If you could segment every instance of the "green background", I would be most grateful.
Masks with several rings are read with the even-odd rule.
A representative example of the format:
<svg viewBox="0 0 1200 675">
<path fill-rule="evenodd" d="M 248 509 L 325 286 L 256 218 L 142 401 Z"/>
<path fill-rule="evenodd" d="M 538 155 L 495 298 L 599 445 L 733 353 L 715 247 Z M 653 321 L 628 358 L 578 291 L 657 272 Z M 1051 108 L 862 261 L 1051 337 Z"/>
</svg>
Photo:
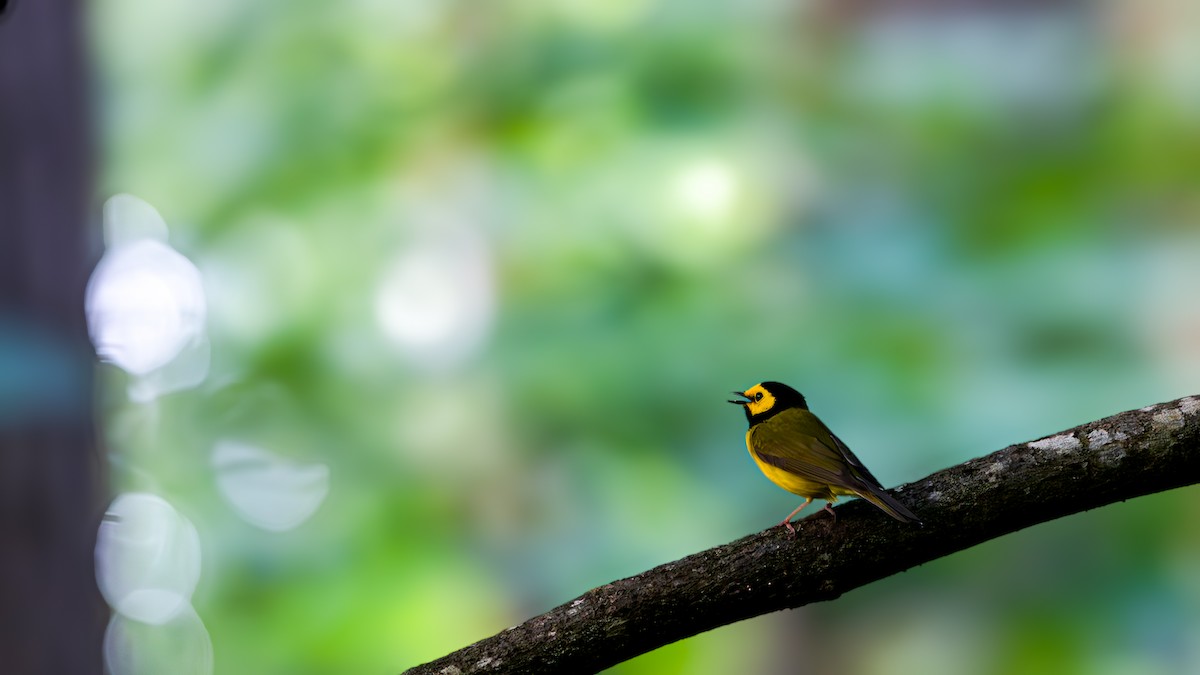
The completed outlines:
<svg viewBox="0 0 1200 675">
<path fill-rule="evenodd" d="M 1187 2 L 1112 3 L 882 10 L 871 3 L 682 0 L 145 2 L 109 0 L 89 5 L 103 155 L 99 196 L 129 192 L 156 206 L 171 228 L 171 244 L 199 267 L 204 279 L 213 365 L 203 385 L 140 404 L 125 397 L 126 375 L 106 368 L 103 404 L 113 489 L 155 492 L 197 525 L 204 565 L 193 603 L 211 637 L 215 673 L 393 673 L 490 635 L 601 584 L 773 525 L 799 502 L 759 475 L 743 448 L 744 420 L 726 394 L 770 378 L 792 384 L 888 487 L 1003 447 L 1126 409 L 1200 392 L 1200 25 Z M 745 621 L 670 646 L 613 669 L 614 673 L 1175 673 L 1200 671 L 1200 494 L 1193 488 L 1126 502 L 1017 533 L 858 590 L 834 602 Z M 209 459 L 215 444 L 232 437 L 329 469 L 329 493 L 313 517 L 287 533 L 262 532 L 222 501 Z M 449 323 L 432 343 L 408 312 L 415 303 Z M 386 289 L 397 265 L 419 278 L 398 301 Z"/>
</svg>

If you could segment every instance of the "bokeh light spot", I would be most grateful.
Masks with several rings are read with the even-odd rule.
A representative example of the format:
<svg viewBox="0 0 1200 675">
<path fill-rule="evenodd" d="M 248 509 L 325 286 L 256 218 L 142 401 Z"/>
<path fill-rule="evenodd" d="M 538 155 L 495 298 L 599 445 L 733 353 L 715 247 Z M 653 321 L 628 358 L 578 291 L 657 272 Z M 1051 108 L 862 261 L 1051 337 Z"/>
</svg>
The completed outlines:
<svg viewBox="0 0 1200 675">
<path fill-rule="evenodd" d="M 491 326 L 494 310 L 494 283 L 486 244 L 478 235 L 465 231 L 456 231 L 416 244 L 399 254 L 385 274 L 378 289 L 375 306 L 376 317 L 384 332 L 416 366 L 436 369 L 458 364 L 481 347 Z"/>
<path fill-rule="evenodd" d="M 728 165 L 717 161 L 709 160 L 687 166 L 676 176 L 673 188 L 673 193 L 681 211 L 686 214 L 702 220 L 719 220 L 729 217 L 737 192 L 737 179 Z"/>
<path fill-rule="evenodd" d="M 266 530 L 280 532 L 295 528 L 312 516 L 328 494 L 330 482 L 329 468 L 321 463 L 305 464 L 295 462 L 255 446 L 231 440 L 223 440 L 216 444 L 211 461 L 217 474 L 217 485 L 223 497 L 247 522 Z"/>
<path fill-rule="evenodd" d="M 126 493 L 117 497 L 109 507 L 100 526 L 95 551 L 97 581 L 103 597 L 116 612 L 143 623 L 160 624 L 168 621 L 189 604 L 200 574 L 201 556 L 199 537 L 193 525 L 160 496 L 144 493 Z"/>
<path fill-rule="evenodd" d="M 105 208 L 105 229 L 109 247 L 88 282 L 86 302 L 89 330 L 98 356 L 135 376 L 147 376 L 184 355 L 193 361 L 177 371 L 187 375 L 176 381 L 159 379 L 158 384 L 141 394 L 147 396 L 197 384 L 206 375 L 208 354 L 205 332 L 206 301 L 199 271 L 190 261 L 162 241 L 165 237 L 165 227 L 152 207 L 128 195 L 118 195 L 107 202 Z"/>
<path fill-rule="evenodd" d="M 105 634 L 103 648 L 107 674 L 112 675 L 160 675 L 167 672 L 176 675 L 210 675 L 213 671 L 213 656 L 211 639 L 205 626 L 190 604 L 186 604 L 170 620 L 160 625 L 152 625 L 136 621 L 119 614 L 112 616 Z"/>
<path fill-rule="evenodd" d="M 168 240 L 168 228 L 160 214 L 152 205 L 130 194 L 122 193 L 110 197 L 103 206 L 104 230 L 105 245 L 110 248 L 143 240 L 157 241 L 165 244 Z"/>
</svg>

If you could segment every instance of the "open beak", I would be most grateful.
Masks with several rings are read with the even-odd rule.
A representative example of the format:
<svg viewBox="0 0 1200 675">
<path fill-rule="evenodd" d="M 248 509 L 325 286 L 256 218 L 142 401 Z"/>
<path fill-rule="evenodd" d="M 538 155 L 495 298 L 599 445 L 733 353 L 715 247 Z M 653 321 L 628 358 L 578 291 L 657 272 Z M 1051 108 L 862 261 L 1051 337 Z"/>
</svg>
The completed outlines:
<svg viewBox="0 0 1200 675">
<path fill-rule="evenodd" d="M 728 400 L 727 402 L 744 406 L 750 402 L 750 398 L 743 392 L 737 391 L 733 391 L 732 394 L 746 399 L 745 401 L 733 400 Z"/>
</svg>

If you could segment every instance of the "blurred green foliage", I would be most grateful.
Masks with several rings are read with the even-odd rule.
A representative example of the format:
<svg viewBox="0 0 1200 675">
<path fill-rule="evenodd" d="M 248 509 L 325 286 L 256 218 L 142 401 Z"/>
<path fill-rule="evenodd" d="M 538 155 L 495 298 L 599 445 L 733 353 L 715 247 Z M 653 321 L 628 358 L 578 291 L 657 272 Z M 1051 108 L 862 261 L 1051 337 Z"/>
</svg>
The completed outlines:
<svg viewBox="0 0 1200 675">
<path fill-rule="evenodd" d="M 771 378 L 793 384 L 889 487 L 989 451 L 1122 410 L 1200 390 L 1200 205 L 1193 186 L 1200 164 L 1199 65 L 1183 56 L 1200 41 L 1184 3 L 979 3 L 952 13 L 838 2 L 506 1 L 152 3 L 117 0 L 91 6 L 104 152 L 102 193 L 131 192 L 158 207 L 171 227 L 172 241 L 204 274 L 213 365 L 203 386 L 138 404 L 125 397 L 126 376 L 113 369 L 102 397 L 115 489 L 157 492 L 197 525 L 205 557 L 194 604 L 212 639 L 216 673 L 394 672 L 488 636 L 593 587 L 775 523 L 797 500 L 766 482 L 745 455 L 741 414 L 724 403 L 725 392 Z M 1200 552 L 1195 488 L 1130 502 L 1025 531 L 876 584 L 829 604 L 753 620 L 670 646 L 614 669 L 618 673 L 1174 673 L 1200 670 Z M 211 451 L 230 437 L 330 469 L 330 493 L 310 520 L 287 532 L 264 532 L 239 517 L 216 488 Z M 451 350 L 411 337 L 433 321 L 387 295 L 389 269 L 414 252 L 421 273 L 398 297 L 448 310 Z"/>
</svg>

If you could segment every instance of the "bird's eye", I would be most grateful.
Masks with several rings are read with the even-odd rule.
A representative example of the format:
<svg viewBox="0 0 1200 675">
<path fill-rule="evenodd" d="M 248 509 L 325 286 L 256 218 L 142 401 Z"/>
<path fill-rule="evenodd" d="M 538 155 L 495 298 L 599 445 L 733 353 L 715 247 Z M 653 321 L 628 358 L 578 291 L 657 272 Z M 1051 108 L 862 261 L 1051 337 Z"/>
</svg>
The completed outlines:
<svg viewBox="0 0 1200 675">
<path fill-rule="evenodd" d="M 755 401 L 761 401 L 763 397 L 763 396 L 762 392 L 759 392 L 755 394 Z"/>
</svg>

